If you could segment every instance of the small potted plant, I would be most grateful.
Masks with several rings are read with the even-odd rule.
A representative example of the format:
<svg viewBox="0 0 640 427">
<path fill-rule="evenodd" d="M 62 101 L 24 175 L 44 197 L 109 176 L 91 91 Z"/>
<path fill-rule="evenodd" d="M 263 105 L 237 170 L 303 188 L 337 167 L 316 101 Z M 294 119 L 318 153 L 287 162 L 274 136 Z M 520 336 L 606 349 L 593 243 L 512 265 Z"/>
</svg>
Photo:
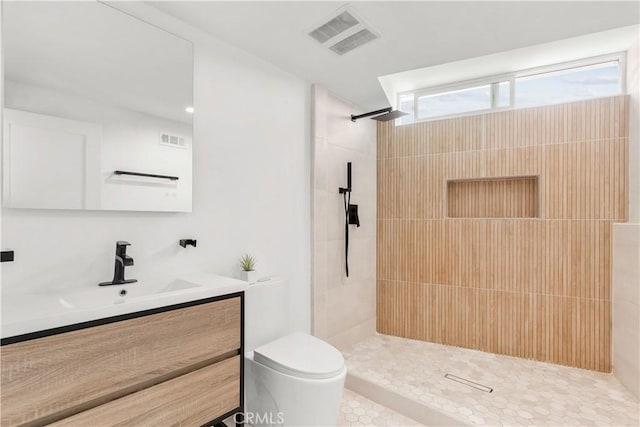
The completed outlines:
<svg viewBox="0 0 640 427">
<path fill-rule="evenodd" d="M 240 262 L 242 269 L 241 276 L 242 280 L 252 283 L 257 281 L 257 273 L 255 270 L 255 257 L 248 255 L 250 254 L 246 254 L 240 258 Z"/>
</svg>

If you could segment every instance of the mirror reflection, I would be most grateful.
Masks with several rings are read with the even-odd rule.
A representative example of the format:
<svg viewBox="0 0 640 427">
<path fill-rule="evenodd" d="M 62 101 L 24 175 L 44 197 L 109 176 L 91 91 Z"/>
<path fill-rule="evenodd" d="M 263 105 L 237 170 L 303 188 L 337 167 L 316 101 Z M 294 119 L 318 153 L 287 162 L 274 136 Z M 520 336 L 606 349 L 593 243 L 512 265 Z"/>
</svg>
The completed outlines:
<svg viewBox="0 0 640 427">
<path fill-rule="evenodd" d="M 131 210 L 191 212 L 193 84 L 193 48 L 191 43 L 104 4 L 95 2 L 4 2 L 3 7 L 4 78 L 3 141 L 3 199 L 5 206 L 17 208 Z"/>
</svg>

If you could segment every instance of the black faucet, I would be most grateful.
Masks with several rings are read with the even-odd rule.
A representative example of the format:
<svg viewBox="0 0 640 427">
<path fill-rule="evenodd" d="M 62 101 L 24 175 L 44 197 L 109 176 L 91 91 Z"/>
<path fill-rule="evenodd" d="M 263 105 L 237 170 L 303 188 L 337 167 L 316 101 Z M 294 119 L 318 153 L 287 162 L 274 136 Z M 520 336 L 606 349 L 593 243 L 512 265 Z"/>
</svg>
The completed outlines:
<svg viewBox="0 0 640 427">
<path fill-rule="evenodd" d="M 125 267 L 134 265 L 134 260 L 126 254 L 126 247 L 131 245 L 130 243 L 125 241 L 116 241 L 116 249 L 114 273 L 114 277 L 112 281 L 99 283 L 99 286 L 121 285 L 124 284 L 137 282 L 137 279 L 130 279 L 126 280 L 124 277 Z"/>
</svg>

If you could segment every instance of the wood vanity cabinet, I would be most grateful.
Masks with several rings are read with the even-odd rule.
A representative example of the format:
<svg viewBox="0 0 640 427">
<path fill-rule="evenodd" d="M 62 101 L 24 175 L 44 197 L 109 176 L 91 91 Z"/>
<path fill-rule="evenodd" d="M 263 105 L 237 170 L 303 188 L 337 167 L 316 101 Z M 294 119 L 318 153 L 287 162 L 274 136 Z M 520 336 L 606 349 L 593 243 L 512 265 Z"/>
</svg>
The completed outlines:
<svg viewBox="0 0 640 427">
<path fill-rule="evenodd" d="M 125 425 L 146 426 L 180 425 L 189 426 L 211 425 L 243 409 L 243 315 L 244 293 L 233 294 L 132 313 L 3 339 L 1 350 L 1 384 L 0 393 L 1 425 L 5 427 L 22 425 L 93 426 Z"/>
</svg>

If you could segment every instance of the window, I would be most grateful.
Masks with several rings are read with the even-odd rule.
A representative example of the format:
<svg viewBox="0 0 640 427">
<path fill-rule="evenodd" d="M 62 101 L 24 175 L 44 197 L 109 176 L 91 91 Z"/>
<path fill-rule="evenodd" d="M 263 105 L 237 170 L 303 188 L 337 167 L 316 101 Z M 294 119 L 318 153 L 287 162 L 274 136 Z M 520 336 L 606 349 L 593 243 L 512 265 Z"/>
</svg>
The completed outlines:
<svg viewBox="0 0 640 427">
<path fill-rule="evenodd" d="M 527 107 L 568 102 L 591 98 L 610 96 L 621 93 L 620 65 L 619 61 L 613 61 L 592 65 L 520 77 L 515 79 L 515 107 Z"/>
<path fill-rule="evenodd" d="M 498 83 L 498 90 L 496 107 L 509 107 L 511 104 L 511 95 L 510 91 L 511 83 L 510 81 L 506 81 Z"/>
<path fill-rule="evenodd" d="M 418 121 L 504 109 L 528 107 L 568 102 L 615 95 L 622 93 L 623 61 L 624 53 L 610 56 L 520 72 L 435 88 L 426 89 L 399 94 L 398 99 L 398 109 L 409 114 L 397 120 L 396 124 L 406 124 Z"/>
<path fill-rule="evenodd" d="M 511 81 L 502 81 L 498 81 L 474 85 L 455 85 L 449 91 L 445 88 L 434 91 L 419 91 L 415 93 L 409 93 L 401 94 L 398 98 L 398 109 L 409 114 L 398 120 L 400 124 L 412 123 L 417 120 L 422 120 L 491 110 L 495 108 L 503 108 L 511 106 L 511 97 L 510 93 Z"/>
<path fill-rule="evenodd" d="M 419 96 L 417 104 L 418 108 L 418 118 L 425 119 L 442 116 L 452 115 L 461 113 L 478 111 L 490 109 L 492 104 L 491 99 L 491 84 L 453 91 L 437 93 L 431 95 Z"/>
<path fill-rule="evenodd" d="M 398 101 L 398 109 L 401 111 L 406 112 L 409 114 L 398 119 L 400 124 L 409 124 L 415 122 L 414 111 L 414 96 L 411 92 L 410 94 L 400 95 Z"/>
</svg>

